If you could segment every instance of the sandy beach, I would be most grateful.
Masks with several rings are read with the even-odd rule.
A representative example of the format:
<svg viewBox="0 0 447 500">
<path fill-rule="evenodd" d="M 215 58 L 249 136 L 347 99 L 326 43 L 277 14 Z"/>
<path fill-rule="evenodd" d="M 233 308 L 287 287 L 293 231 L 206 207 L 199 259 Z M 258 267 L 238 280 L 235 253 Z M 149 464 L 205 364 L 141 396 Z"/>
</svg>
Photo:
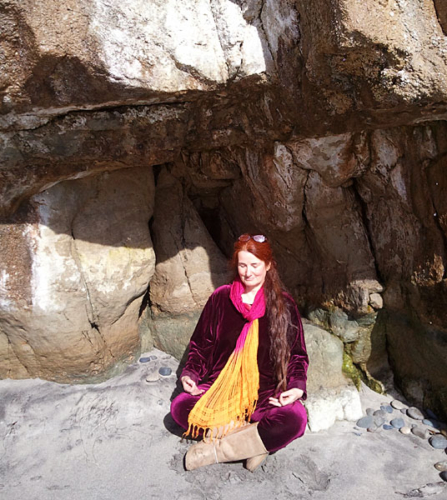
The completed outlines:
<svg viewBox="0 0 447 500">
<path fill-rule="evenodd" d="M 184 471 L 183 458 L 190 443 L 180 440 L 181 430 L 172 420 L 169 413 L 170 400 L 177 390 L 178 361 L 158 350 L 144 355 L 157 357 L 146 363 L 134 363 L 121 375 L 100 384 L 90 385 L 63 385 L 40 380 L 0 380 L 0 429 L 2 440 L 0 455 L 0 497 L 4 500 L 109 500 L 128 498 L 148 499 L 231 500 L 238 498 L 258 500 L 314 499 L 334 500 L 355 498 L 366 500 L 423 497 L 445 498 L 447 483 L 443 483 L 433 464 L 447 459 L 446 451 L 433 449 L 427 441 L 412 435 L 406 436 L 395 430 L 379 430 L 373 433 L 356 427 L 355 422 L 339 421 L 328 430 L 315 433 L 309 432 L 283 450 L 269 456 L 266 462 L 252 474 L 244 468 L 242 463 L 218 464 L 190 472 Z M 361 391 L 362 407 L 377 409 L 397 396 L 375 394 L 364 386 Z M 161 366 L 171 368 L 173 374 L 156 380 L 158 371 Z"/>
</svg>

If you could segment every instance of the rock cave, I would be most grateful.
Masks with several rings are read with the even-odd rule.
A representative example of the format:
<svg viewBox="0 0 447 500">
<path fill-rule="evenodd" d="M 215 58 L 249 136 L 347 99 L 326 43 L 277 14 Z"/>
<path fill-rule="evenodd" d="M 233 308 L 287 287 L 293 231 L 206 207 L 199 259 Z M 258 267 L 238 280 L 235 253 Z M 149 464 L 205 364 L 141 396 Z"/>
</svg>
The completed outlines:
<svg viewBox="0 0 447 500">
<path fill-rule="evenodd" d="M 392 382 L 412 402 L 447 417 L 447 10 L 442 0 L 332 0 L 217 0 L 132 2 L 105 0 L 2 0 L 0 4 L 1 47 L 0 100 L 0 377 L 6 379 L 38 378 L 62 383 L 97 382 L 114 376 L 153 346 L 181 360 L 203 304 L 216 287 L 228 281 L 227 262 L 235 237 L 244 232 L 263 233 L 272 241 L 283 278 L 306 320 L 306 338 L 313 362 L 310 405 L 355 392 L 354 381 L 360 377 L 378 392 Z"/>
</svg>

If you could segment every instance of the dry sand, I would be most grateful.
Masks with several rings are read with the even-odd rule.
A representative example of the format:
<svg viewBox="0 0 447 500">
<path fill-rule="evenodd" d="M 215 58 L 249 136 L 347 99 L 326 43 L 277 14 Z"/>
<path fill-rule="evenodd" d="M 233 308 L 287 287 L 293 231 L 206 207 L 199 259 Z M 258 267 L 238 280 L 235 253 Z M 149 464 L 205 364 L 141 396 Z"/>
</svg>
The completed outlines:
<svg viewBox="0 0 447 500">
<path fill-rule="evenodd" d="M 356 429 L 353 422 L 337 422 L 330 430 L 310 433 L 268 458 L 264 465 L 252 474 L 244 469 L 242 463 L 218 464 L 187 473 L 183 467 L 183 457 L 190 444 L 180 440 L 181 431 L 171 419 L 169 413 L 170 401 L 176 390 L 176 360 L 158 351 L 152 351 L 158 359 L 144 364 L 136 363 L 128 368 L 125 373 L 101 384 L 89 385 L 64 385 L 38 380 L 0 380 L 0 499 L 5 500 L 85 500 L 152 499 L 237 500 L 334 499 L 384 500 L 417 497 L 447 498 L 447 482 L 435 486 L 425 485 L 442 481 L 433 463 L 447 459 L 444 450 L 435 450 L 427 442 L 414 436 L 404 436 L 395 430 L 372 433 Z M 370 407 L 376 408 L 393 397 L 379 395 L 363 387 L 361 395 L 363 409 Z M 146 382 L 147 377 L 161 366 L 172 367 L 173 375 L 155 382 Z"/>
</svg>

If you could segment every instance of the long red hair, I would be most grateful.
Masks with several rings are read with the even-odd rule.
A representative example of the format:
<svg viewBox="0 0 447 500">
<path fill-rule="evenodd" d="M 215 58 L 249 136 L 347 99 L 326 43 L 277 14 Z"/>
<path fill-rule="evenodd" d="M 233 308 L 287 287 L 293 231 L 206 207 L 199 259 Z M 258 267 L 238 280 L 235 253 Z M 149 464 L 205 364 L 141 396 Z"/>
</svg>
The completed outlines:
<svg viewBox="0 0 447 500">
<path fill-rule="evenodd" d="M 278 273 L 271 246 L 267 239 L 263 242 L 255 241 L 252 236 L 247 234 L 244 239 L 249 236 L 248 241 L 237 240 L 234 245 L 234 251 L 230 264 L 234 274 L 234 278 L 238 278 L 238 255 L 240 251 L 248 251 L 261 260 L 268 266 L 270 263 L 270 268 L 267 272 L 264 284 L 264 291 L 266 303 L 266 312 L 269 323 L 270 349 L 270 357 L 274 368 L 274 372 L 277 380 L 277 390 L 286 390 L 287 382 L 287 367 L 290 357 L 290 348 L 287 336 L 288 329 L 291 323 L 291 315 L 286 303 L 284 295 L 285 290 Z"/>
</svg>

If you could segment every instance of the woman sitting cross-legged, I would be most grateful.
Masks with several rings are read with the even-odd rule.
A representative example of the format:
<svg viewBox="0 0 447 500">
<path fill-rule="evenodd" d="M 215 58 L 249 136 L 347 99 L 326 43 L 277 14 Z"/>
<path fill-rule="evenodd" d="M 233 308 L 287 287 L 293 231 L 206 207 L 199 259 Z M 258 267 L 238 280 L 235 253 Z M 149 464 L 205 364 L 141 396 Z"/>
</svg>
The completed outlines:
<svg viewBox="0 0 447 500">
<path fill-rule="evenodd" d="M 203 436 L 202 441 L 190 447 L 185 457 L 185 466 L 188 471 L 214 463 L 248 459 L 245 466 L 252 471 L 259 466 L 268 454 L 284 447 L 304 433 L 307 421 L 306 412 L 300 400 L 306 399 L 306 377 L 308 361 L 300 316 L 294 300 L 284 290 L 277 271 L 270 244 L 265 236 L 244 234 L 235 242 L 232 263 L 235 275 L 233 283 L 218 288 L 211 296 L 205 306 L 190 342 L 189 355 L 181 376 L 184 392 L 174 399 L 171 406 L 171 417 L 193 437 Z"/>
</svg>

